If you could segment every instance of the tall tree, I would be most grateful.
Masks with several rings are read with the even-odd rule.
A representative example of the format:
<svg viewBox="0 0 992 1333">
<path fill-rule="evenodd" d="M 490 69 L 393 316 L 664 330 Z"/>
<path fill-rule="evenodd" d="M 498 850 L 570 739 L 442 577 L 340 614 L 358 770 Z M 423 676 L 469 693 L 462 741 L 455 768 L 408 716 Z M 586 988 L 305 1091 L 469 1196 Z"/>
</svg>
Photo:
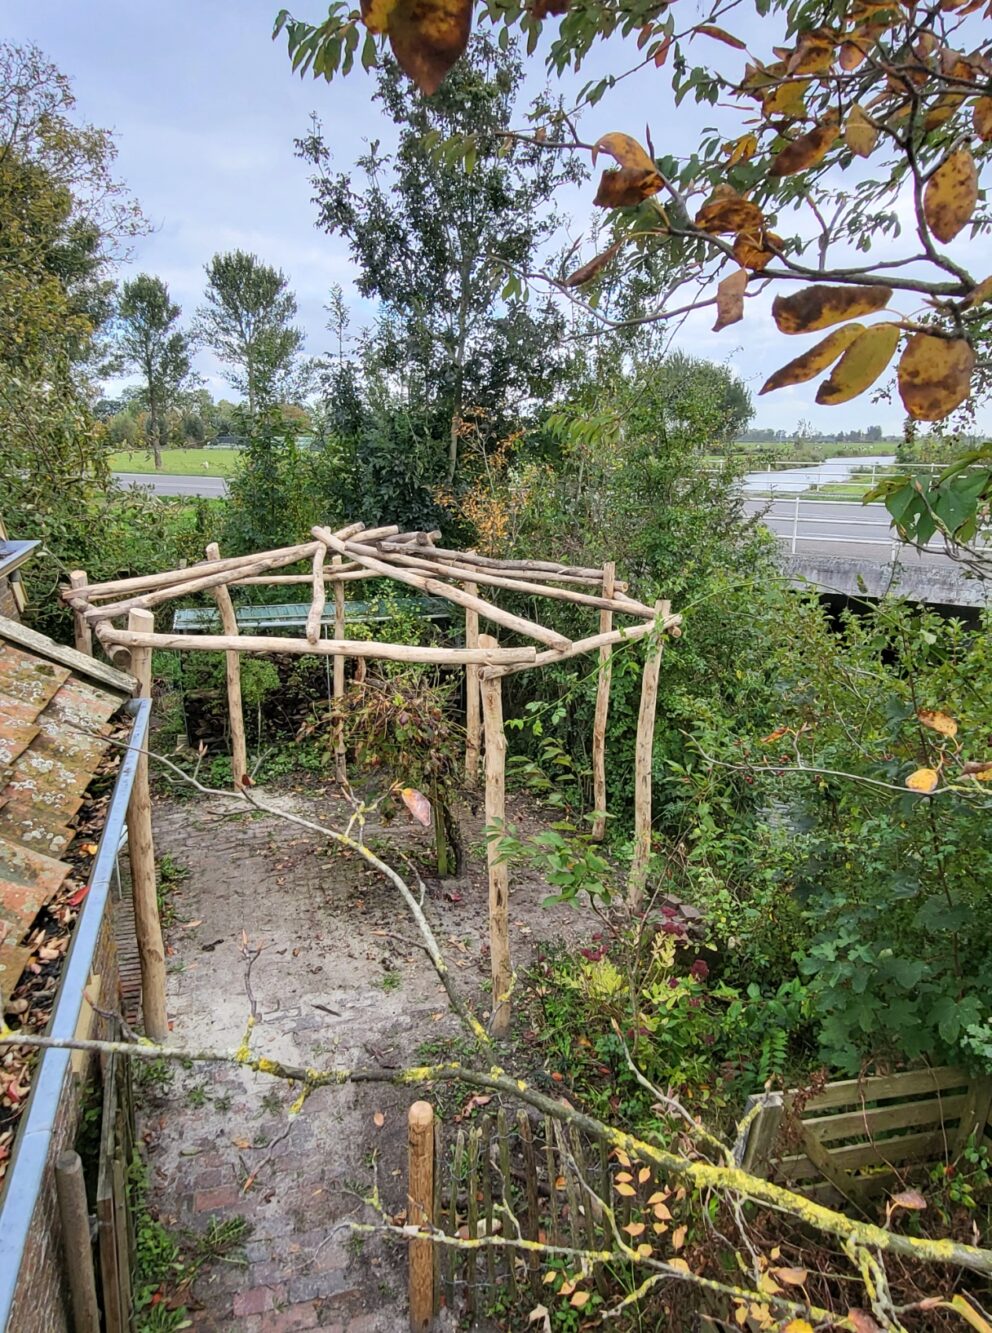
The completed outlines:
<svg viewBox="0 0 992 1333">
<path fill-rule="evenodd" d="M 178 327 L 181 310 L 170 298 L 167 286 L 160 278 L 141 273 L 133 280 L 123 285 L 118 311 L 121 350 L 126 365 L 140 374 L 143 380 L 143 397 L 148 413 L 148 442 L 153 453 L 156 469 L 162 466 L 161 451 L 167 443 L 168 433 L 167 415 L 178 403 L 183 390 L 192 382 L 190 335 Z"/>
<path fill-rule="evenodd" d="M 358 269 L 358 292 L 379 302 L 381 315 L 361 358 L 388 376 L 399 392 L 402 406 L 420 416 L 420 430 L 441 447 L 434 479 L 451 485 L 455 478 L 465 409 L 481 408 L 498 418 L 542 392 L 554 373 L 553 352 L 563 325 L 551 304 L 498 298 L 500 266 L 527 268 L 558 225 L 551 201 L 559 186 L 576 176 L 576 168 L 533 146 L 515 146 L 505 139 L 523 79 L 520 59 L 488 38 L 478 38 L 436 96 L 428 101 L 412 90 L 396 64 L 387 60 L 379 73 L 376 98 L 400 132 L 396 152 L 384 155 L 375 141 L 351 172 L 332 172 L 330 151 L 318 125 L 299 145 L 300 154 L 317 169 L 312 182 L 320 227 L 347 240 Z M 436 149 L 443 140 L 466 135 L 473 137 L 470 161 L 456 160 Z"/>
<path fill-rule="evenodd" d="M 262 263 L 256 255 L 237 250 L 214 256 L 207 268 L 206 303 L 198 310 L 197 329 L 203 341 L 229 369 L 227 378 L 247 401 L 249 419 L 254 421 L 258 412 L 278 401 L 288 390 L 304 340 L 303 332 L 293 324 L 298 308 L 284 272 Z"/>
</svg>

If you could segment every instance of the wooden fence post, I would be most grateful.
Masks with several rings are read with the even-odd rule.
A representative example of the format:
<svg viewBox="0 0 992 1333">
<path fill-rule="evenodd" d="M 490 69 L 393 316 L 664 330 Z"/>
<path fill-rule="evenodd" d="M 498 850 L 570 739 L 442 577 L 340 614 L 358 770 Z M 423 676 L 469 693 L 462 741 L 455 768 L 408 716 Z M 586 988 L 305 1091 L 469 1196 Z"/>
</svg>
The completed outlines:
<svg viewBox="0 0 992 1333">
<path fill-rule="evenodd" d="M 650 644 L 643 666 L 641 695 L 635 747 L 635 843 L 628 889 L 628 904 L 633 911 L 641 909 L 651 851 L 653 741 L 662 643 Z M 670 614 L 670 602 L 658 601 L 655 608 L 659 623 Z"/>
<path fill-rule="evenodd" d="M 231 737 L 233 785 L 238 788 L 242 787 L 247 773 L 247 754 L 242 699 L 239 651 L 233 650 L 225 652 L 225 673 Z M 220 616 L 222 631 L 225 635 L 238 636 L 238 628 L 236 614 L 228 587 L 222 583 L 213 589 L 213 596 Z M 208 561 L 216 561 L 220 559 L 218 543 L 211 543 L 205 548 Z"/>
<path fill-rule="evenodd" d="M 164 948 L 157 904 L 155 856 L 152 829 L 147 748 L 138 758 L 127 814 L 128 846 L 136 931 L 142 979 L 142 1012 L 145 1035 L 154 1041 L 161 1042 L 169 1038 L 166 1008 Z M 152 648 L 135 646 L 131 652 L 131 671 L 137 682 L 136 697 L 151 698 Z M 150 633 L 154 632 L 154 617 L 148 610 L 136 609 L 129 613 L 128 628 L 135 632 Z"/>
<path fill-rule="evenodd" d="M 408 1110 L 408 1191 L 407 1222 L 411 1225 L 430 1228 L 433 1224 L 434 1184 L 434 1113 L 430 1103 L 418 1100 Z M 431 1239 L 413 1239 L 409 1246 L 409 1305 L 411 1333 L 427 1333 L 432 1328 L 434 1313 L 434 1245 Z"/>
<path fill-rule="evenodd" d="M 92 630 L 81 611 L 73 609 L 74 633 L 74 642 L 76 650 L 92 657 Z M 70 573 L 70 586 L 74 588 L 85 587 L 88 581 L 85 571 L 75 570 Z"/>
<path fill-rule="evenodd" d="M 333 670 L 333 703 L 334 719 L 333 730 L 336 780 L 343 785 L 347 780 L 347 768 L 344 730 L 345 658 L 342 654 L 334 657 Z M 343 583 L 339 577 L 334 584 L 335 608 L 335 638 L 341 640 L 345 638 L 346 625 L 345 610 L 345 593 Z M 332 566 L 339 566 L 343 563 L 341 555 L 335 555 L 332 560 Z"/>
<path fill-rule="evenodd" d="M 597 816 L 593 824 L 591 836 L 594 841 L 602 841 L 605 836 L 607 796 L 605 770 L 605 748 L 612 670 L 611 666 L 612 646 L 606 645 L 599 650 L 599 667 L 592 747 L 593 787 L 593 805 Z M 615 591 L 615 562 L 605 562 L 603 568 L 602 596 L 613 599 Z M 599 619 L 599 632 L 603 634 L 610 633 L 613 627 L 613 615 L 611 610 L 601 609 Z"/>
<path fill-rule="evenodd" d="M 100 1333 L 100 1320 L 97 1299 L 88 1209 L 82 1163 L 78 1153 L 70 1150 L 60 1154 L 55 1166 L 55 1178 L 62 1233 L 62 1247 L 71 1296 L 72 1326 L 76 1333 Z"/>
<path fill-rule="evenodd" d="M 498 853 L 495 841 L 487 841 L 489 885 L 490 944 L 492 976 L 492 1010 L 491 1033 L 497 1037 L 508 1036 L 511 1016 L 510 995 L 512 980 L 509 945 L 508 912 L 509 880 L 506 862 L 497 862 Z M 503 722 L 501 680 L 482 678 L 482 703 L 485 737 L 485 811 L 487 828 L 505 829 L 505 767 L 506 741 Z M 498 648 L 498 641 L 490 635 L 479 635 L 479 645 L 484 648 Z"/>
<path fill-rule="evenodd" d="M 478 782 L 481 747 L 480 692 L 480 667 L 470 663 L 466 668 L 465 682 L 466 688 L 466 728 L 465 779 L 467 787 L 474 788 Z M 479 646 L 479 616 L 477 610 L 465 608 L 465 644 L 467 648 Z M 473 596 L 478 596 L 478 585 L 466 582 L 464 589 Z"/>
</svg>

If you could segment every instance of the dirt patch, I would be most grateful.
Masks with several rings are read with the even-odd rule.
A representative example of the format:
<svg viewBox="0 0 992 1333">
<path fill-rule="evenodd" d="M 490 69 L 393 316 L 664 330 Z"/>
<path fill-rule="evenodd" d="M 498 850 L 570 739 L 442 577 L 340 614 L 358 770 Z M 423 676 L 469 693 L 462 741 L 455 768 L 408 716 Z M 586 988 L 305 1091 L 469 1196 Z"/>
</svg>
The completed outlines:
<svg viewBox="0 0 992 1333">
<path fill-rule="evenodd" d="M 175 1042 L 190 1048 L 232 1049 L 244 1033 L 253 998 L 258 1018 L 252 1045 L 259 1052 L 297 1064 L 389 1067 L 431 1058 L 443 1041 L 461 1035 L 410 916 L 395 889 L 358 859 L 272 816 L 244 815 L 234 802 L 159 802 L 155 811 L 156 848 L 188 871 L 172 898 L 173 923 L 168 930 L 169 1008 Z M 175 1075 L 171 1085 L 147 1090 L 140 1126 L 151 1168 L 152 1204 L 166 1224 L 203 1230 L 212 1216 L 244 1216 L 253 1226 L 241 1264 L 218 1264 L 195 1282 L 189 1303 L 195 1327 L 270 1330 L 322 1327 L 357 1333 L 385 1333 L 406 1326 L 406 1254 L 379 1238 L 355 1236 L 346 1222 L 374 1217 L 364 1200 L 376 1183 L 384 1205 L 392 1213 L 405 1207 L 406 1110 L 415 1096 L 407 1090 L 361 1085 L 315 1091 L 298 1117 L 286 1114 L 294 1095 L 286 1084 L 223 1065 L 199 1065 Z M 469 870 L 459 881 L 426 882 L 425 908 L 462 992 L 481 1011 L 488 1009 L 488 892 L 481 817 L 465 810 L 461 823 Z M 575 938 L 589 930 L 589 918 L 568 907 L 541 908 L 548 889 L 534 874 L 511 875 L 511 942 L 515 969 L 528 967 L 541 940 Z M 399 819 L 385 829 L 373 819 L 365 837 L 386 858 L 428 847 L 429 833 Z M 320 789 L 311 794 L 277 794 L 287 809 L 343 828 L 349 811 L 341 799 Z M 513 801 L 507 817 L 525 833 L 538 826 L 532 811 Z M 243 938 L 257 954 L 247 987 Z"/>
</svg>

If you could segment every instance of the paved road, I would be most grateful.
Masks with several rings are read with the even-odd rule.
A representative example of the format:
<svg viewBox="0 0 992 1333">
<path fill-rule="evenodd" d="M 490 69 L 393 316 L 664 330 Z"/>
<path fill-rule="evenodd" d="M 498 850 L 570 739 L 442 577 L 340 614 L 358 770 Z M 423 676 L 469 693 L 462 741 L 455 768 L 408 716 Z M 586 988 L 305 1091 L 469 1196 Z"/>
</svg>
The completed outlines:
<svg viewBox="0 0 992 1333">
<path fill-rule="evenodd" d="M 114 478 L 121 486 L 128 487 L 135 485 L 148 489 L 159 495 L 172 496 L 202 496 L 210 498 L 223 498 L 226 494 L 226 479 L 218 477 L 190 475 L 192 476 L 122 473 L 113 473 Z"/>
<path fill-rule="evenodd" d="M 749 497 L 744 501 L 747 513 L 760 514 L 765 511 L 763 521 L 782 541 L 784 548 L 799 555 L 805 553 L 836 556 L 882 563 L 891 561 L 893 553 L 893 536 L 887 512 L 882 504 L 863 506 L 857 502 L 804 499 L 798 501 L 798 526 L 796 520 L 796 498 L 782 495 L 771 501 Z M 222 478 L 196 475 L 182 476 L 140 474 L 114 474 L 117 481 L 123 486 L 138 485 L 165 496 L 199 496 L 222 499 L 226 494 L 226 481 Z M 921 555 L 898 543 L 899 558 L 904 563 L 949 563 L 940 548 Z"/>
</svg>

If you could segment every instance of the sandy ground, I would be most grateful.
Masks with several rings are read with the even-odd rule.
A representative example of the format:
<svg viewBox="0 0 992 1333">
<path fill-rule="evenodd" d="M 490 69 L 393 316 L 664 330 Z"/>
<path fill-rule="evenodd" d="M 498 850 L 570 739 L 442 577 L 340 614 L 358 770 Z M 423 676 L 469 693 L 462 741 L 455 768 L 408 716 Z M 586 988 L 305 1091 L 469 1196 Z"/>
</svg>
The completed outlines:
<svg viewBox="0 0 992 1333">
<path fill-rule="evenodd" d="M 328 845 L 326 840 L 270 816 L 232 814 L 232 802 L 158 802 L 155 813 L 156 846 L 189 872 L 171 900 L 176 919 L 168 930 L 169 1010 L 175 1041 L 190 1048 L 231 1049 L 243 1035 L 253 999 L 258 1019 L 252 1039 L 255 1051 L 297 1064 L 391 1067 L 433 1058 L 439 1040 L 461 1032 L 397 890 L 359 861 Z M 198 1065 L 146 1093 L 139 1127 L 151 1167 L 153 1205 L 167 1224 L 203 1230 L 213 1217 L 245 1216 L 253 1227 L 241 1263 L 216 1263 L 196 1282 L 188 1302 L 195 1327 L 276 1330 L 321 1327 L 356 1333 L 382 1333 L 407 1327 L 405 1253 L 379 1237 L 357 1237 L 346 1222 L 373 1219 L 365 1200 L 376 1183 L 387 1211 L 405 1208 L 406 1110 L 415 1097 L 408 1089 L 365 1085 L 317 1090 L 297 1117 L 286 1114 L 294 1095 L 287 1084 L 224 1065 Z M 426 910 L 463 993 L 483 1011 L 488 999 L 487 886 L 480 818 L 465 810 L 462 826 L 469 871 L 460 881 L 427 881 Z M 590 919 L 569 908 L 541 908 L 547 887 L 531 874 L 511 875 L 511 942 L 517 971 L 531 962 L 537 942 L 591 931 Z M 348 813 L 341 799 L 319 788 L 310 793 L 266 793 L 285 808 L 342 827 Z M 402 819 L 383 829 L 370 822 L 366 837 L 375 848 L 427 846 L 429 835 Z M 522 804 L 511 803 L 507 817 L 523 829 L 536 827 Z M 247 979 L 243 940 L 259 952 Z"/>
</svg>

